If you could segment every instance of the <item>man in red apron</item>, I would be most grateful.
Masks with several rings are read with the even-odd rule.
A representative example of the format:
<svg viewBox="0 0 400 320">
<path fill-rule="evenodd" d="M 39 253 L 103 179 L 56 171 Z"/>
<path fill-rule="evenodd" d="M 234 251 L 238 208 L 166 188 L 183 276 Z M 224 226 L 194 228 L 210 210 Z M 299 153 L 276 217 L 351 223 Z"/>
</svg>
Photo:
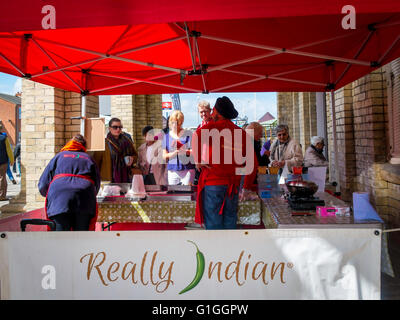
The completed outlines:
<svg viewBox="0 0 400 320">
<path fill-rule="evenodd" d="M 213 121 L 197 129 L 193 137 L 193 153 L 197 167 L 201 169 L 201 173 L 198 184 L 196 210 L 195 223 L 204 224 L 206 229 L 236 229 L 238 203 L 239 199 L 238 195 L 241 178 L 245 174 L 243 189 L 254 189 L 253 182 L 256 176 L 258 164 L 251 139 L 244 130 L 234 124 L 231 120 L 237 117 L 238 113 L 230 99 L 225 97 L 218 98 L 212 111 Z"/>
<path fill-rule="evenodd" d="M 45 208 L 47 217 L 56 222 L 56 231 L 66 231 L 73 230 L 77 231 L 94 230 L 97 213 L 97 207 L 96 196 L 100 187 L 100 177 L 98 168 L 95 162 L 86 152 L 86 141 L 84 137 L 79 134 L 69 141 L 53 159 L 49 163 L 46 167 L 39 180 L 38 187 L 41 195 L 46 197 L 46 201 Z"/>
</svg>

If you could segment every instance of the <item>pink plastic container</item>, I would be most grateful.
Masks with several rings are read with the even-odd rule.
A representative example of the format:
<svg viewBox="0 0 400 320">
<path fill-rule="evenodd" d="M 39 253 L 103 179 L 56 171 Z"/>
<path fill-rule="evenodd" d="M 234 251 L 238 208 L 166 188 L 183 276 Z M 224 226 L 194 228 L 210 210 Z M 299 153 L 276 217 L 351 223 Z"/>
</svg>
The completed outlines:
<svg viewBox="0 0 400 320">
<path fill-rule="evenodd" d="M 336 216 L 336 214 L 338 210 L 338 208 L 334 207 L 327 207 L 317 206 L 316 210 L 316 214 L 322 217 L 331 216 Z"/>
</svg>

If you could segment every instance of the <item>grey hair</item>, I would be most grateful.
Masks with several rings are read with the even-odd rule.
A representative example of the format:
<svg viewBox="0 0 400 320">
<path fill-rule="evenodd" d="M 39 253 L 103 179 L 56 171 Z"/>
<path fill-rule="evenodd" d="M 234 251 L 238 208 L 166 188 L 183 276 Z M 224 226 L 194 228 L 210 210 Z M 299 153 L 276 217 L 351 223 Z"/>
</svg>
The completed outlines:
<svg viewBox="0 0 400 320">
<path fill-rule="evenodd" d="M 201 107 L 205 107 L 209 109 L 212 109 L 210 108 L 210 104 L 209 102 L 205 100 L 201 100 L 198 104 L 199 109 Z"/>
<path fill-rule="evenodd" d="M 316 146 L 317 142 L 318 143 L 324 142 L 324 138 L 319 136 L 313 136 L 311 139 L 311 144 L 315 146 Z"/>
<path fill-rule="evenodd" d="M 276 126 L 275 130 L 276 134 L 281 131 L 286 130 L 287 133 L 289 133 L 289 129 L 288 125 L 284 124 L 280 124 Z"/>
</svg>

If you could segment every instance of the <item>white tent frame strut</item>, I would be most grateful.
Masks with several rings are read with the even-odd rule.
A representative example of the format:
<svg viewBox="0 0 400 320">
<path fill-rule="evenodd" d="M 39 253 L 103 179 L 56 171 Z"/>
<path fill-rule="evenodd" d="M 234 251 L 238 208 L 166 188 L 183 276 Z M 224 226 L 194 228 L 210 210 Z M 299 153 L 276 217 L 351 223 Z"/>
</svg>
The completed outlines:
<svg viewBox="0 0 400 320">
<path fill-rule="evenodd" d="M 178 74 L 190 75 L 190 70 L 186 69 L 180 69 L 148 62 L 125 58 L 121 56 L 126 54 L 180 40 L 186 40 L 188 44 L 191 57 L 193 72 L 196 71 L 196 57 L 200 62 L 200 72 L 195 74 L 200 74 L 202 78 L 203 88 L 203 92 L 208 93 L 209 91 L 206 85 L 204 74 L 215 71 L 221 71 L 242 74 L 245 74 L 227 68 L 285 53 L 330 61 L 347 63 L 346 68 L 340 76 L 333 82 L 336 86 L 353 64 L 370 67 L 374 63 L 379 64 L 396 45 L 399 42 L 400 36 L 397 37 L 382 56 L 377 62 L 362 61 L 357 59 L 373 33 L 379 27 L 381 28 L 399 24 L 397 21 L 389 24 L 375 24 L 356 54 L 353 59 L 341 57 L 319 54 L 300 50 L 314 45 L 328 42 L 334 40 L 355 35 L 355 33 L 318 41 L 297 46 L 293 49 L 281 48 L 270 46 L 201 34 L 193 36 L 189 34 L 189 30 L 186 23 L 184 27 L 175 23 L 178 28 L 185 33 L 184 35 L 159 41 L 138 47 L 111 54 L 109 52 L 114 45 L 127 33 L 131 26 L 128 26 L 109 50 L 105 53 L 69 45 L 46 39 L 37 37 L 32 40 L 56 67 L 55 69 L 49 70 L 36 74 L 29 75 L 29 78 L 34 78 L 54 72 L 61 72 L 82 92 L 89 94 L 97 93 L 119 87 L 137 84 L 143 82 L 186 91 L 199 92 L 199 89 L 188 88 L 183 85 L 177 86 L 160 82 L 153 82 L 154 78 L 145 79 L 131 78 L 123 76 L 113 76 L 118 79 L 130 81 L 124 84 L 111 86 L 106 88 L 89 91 L 85 88 L 83 88 L 66 73 L 67 69 L 79 66 L 93 62 L 94 63 L 107 59 L 113 59 L 125 62 L 149 67 L 150 68 L 173 72 L 165 75 L 167 77 Z M 271 51 L 267 54 L 234 61 L 223 65 L 211 67 L 206 70 L 202 69 L 197 38 L 200 37 L 205 39 L 245 46 Z M 316 86 L 316 90 L 326 90 L 329 84 L 313 82 L 279 76 L 279 75 L 294 73 L 314 68 L 321 65 L 320 60 L 316 64 L 296 70 L 291 70 L 269 75 L 263 75 L 251 73 L 245 73 L 254 78 L 237 83 L 210 90 L 210 92 L 217 92 L 257 81 L 265 80 L 269 79 L 279 81 L 301 83 Z M 40 46 L 39 41 L 46 42 L 66 48 L 90 54 L 96 55 L 99 57 L 63 66 L 59 66 L 51 56 Z M 23 76 L 26 76 L 22 70 L 0 52 L 1 57 Z M 193 37 L 193 45 L 190 44 L 190 37 Z M 10 35 L 11 38 L 19 38 L 16 35 Z M 158 79 L 163 79 L 164 75 L 159 75 Z M 94 71 L 89 69 L 90 74 L 95 74 Z M 100 71 L 96 73 L 100 77 Z M 111 76 L 109 75 L 103 74 L 103 76 Z M 75 71 L 68 70 L 70 73 Z"/>
</svg>

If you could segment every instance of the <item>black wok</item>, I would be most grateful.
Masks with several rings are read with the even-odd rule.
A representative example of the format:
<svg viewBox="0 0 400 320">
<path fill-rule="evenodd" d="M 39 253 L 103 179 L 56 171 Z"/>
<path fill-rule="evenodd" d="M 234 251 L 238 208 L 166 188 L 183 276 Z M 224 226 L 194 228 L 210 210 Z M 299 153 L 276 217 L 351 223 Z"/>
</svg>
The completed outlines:
<svg viewBox="0 0 400 320">
<path fill-rule="evenodd" d="M 311 181 L 307 181 L 303 180 L 301 181 L 290 181 L 286 182 L 286 186 L 291 196 L 296 197 L 310 197 L 314 195 L 317 191 L 318 189 L 318 185 Z"/>
</svg>

